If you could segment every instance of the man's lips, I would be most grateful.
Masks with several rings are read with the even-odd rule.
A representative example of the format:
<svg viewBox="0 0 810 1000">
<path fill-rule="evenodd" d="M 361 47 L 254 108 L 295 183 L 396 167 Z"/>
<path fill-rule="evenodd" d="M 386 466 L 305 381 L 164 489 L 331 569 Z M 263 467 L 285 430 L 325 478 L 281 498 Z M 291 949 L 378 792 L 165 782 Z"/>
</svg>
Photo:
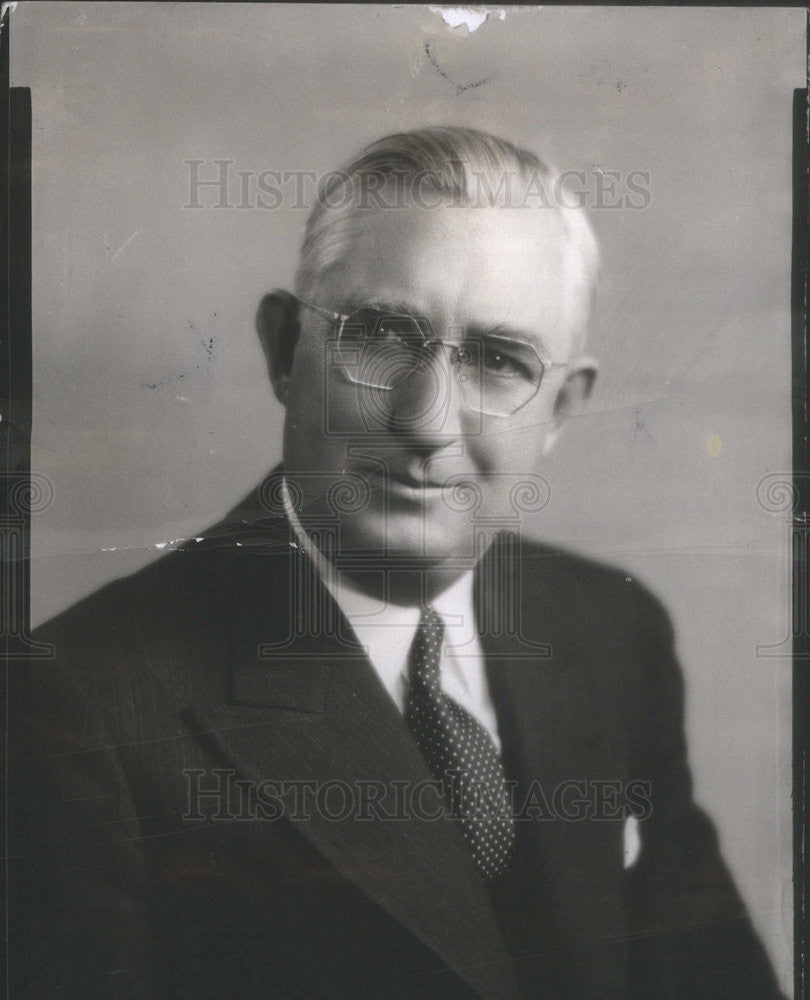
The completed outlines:
<svg viewBox="0 0 810 1000">
<path fill-rule="evenodd" d="M 438 490 L 444 486 L 445 479 L 432 475 L 422 468 L 392 468 L 381 464 L 360 469 L 359 474 L 368 480 L 372 485 L 379 484 L 415 490 Z"/>
</svg>

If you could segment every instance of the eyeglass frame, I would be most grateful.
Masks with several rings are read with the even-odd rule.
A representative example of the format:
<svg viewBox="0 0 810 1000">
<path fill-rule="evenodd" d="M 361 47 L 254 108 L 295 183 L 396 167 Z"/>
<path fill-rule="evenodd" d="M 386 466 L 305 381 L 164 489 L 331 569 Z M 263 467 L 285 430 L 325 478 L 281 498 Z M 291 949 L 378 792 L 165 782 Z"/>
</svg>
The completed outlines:
<svg viewBox="0 0 810 1000">
<path fill-rule="evenodd" d="M 526 400 L 508 414 L 498 414 L 475 407 L 468 408 L 485 416 L 493 416 L 502 419 L 509 419 L 531 402 L 538 394 L 547 370 L 560 367 L 568 367 L 568 362 L 545 362 L 540 356 L 534 346 L 523 340 L 498 334 L 498 339 L 520 345 L 534 352 L 542 368 L 535 390 Z M 310 303 L 291 293 L 287 293 L 299 304 L 338 324 L 336 334 L 337 344 L 341 343 L 342 335 L 347 321 L 365 308 L 373 308 L 368 306 L 362 306 L 350 313 L 339 313 Z M 422 339 L 426 347 L 433 344 L 456 349 L 460 346 L 457 342 L 443 340 L 435 337 Z M 347 376 L 352 383 L 367 388 L 375 388 L 381 391 L 392 391 L 394 387 L 356 381 Z M 417 321 L 417 317 L 406 313 L 389 312 L 390 317 Z M 423 321 L 430 331 L 434 333 L 432 325 L 428 319 L 424 317 Z M 418 329 L 420 324 L 416 323 Z"/>
</svg>

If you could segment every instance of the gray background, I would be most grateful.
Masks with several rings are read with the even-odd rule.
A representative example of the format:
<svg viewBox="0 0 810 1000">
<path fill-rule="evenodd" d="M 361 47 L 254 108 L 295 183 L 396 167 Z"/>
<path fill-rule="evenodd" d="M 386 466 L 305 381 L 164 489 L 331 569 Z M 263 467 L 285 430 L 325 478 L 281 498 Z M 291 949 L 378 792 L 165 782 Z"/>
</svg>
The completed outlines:
<svg viewBox="0 0 810 1000">
<path fill-rule="evenodd" d="M 537 149 L 563 167 L 650 171 L 652 199 L 645 211 L 594 211 L 606 267 L 592 345 L 604 368 L 590 414 L 573 422 L 541 470 L 551 484 L 552 500 L 533 528 L 541 536 L 619 563 L 653 587 L 673 613 L 688 686 L 688 725 L 698 798 L 717 817 L 723 848 L 787 989 L 791 979 L 790 668 L 787 658 L 757 656 L 757 645 L 779 643 L 788 633 L 787 521 L 758 504 L 755 488 L 764 475 L 790 470 L 789 313 L 791 89 L 804 84 L 804 13 L 781 9 L 512 8 L 474 31 L 452 30 L 428 7 L 21 3 L 12 15 L 12 82 L 33 88 L 35 469 L 54 483 L 55 500 L 34 522 L 33 617 L 39 623 L 110 578 L 130 572 L 220 516 L 278 459 L 282 412 L 267 386 L 252 319 L 261 294 L 291 280 L 306 213 L 287 202 L 276 210 L 189 208 L 187 159 L 232 159 L 234 170 L 329 170 L 381 133 L 428 123 L 461 123 L 489 129 Z"/>
</svg>

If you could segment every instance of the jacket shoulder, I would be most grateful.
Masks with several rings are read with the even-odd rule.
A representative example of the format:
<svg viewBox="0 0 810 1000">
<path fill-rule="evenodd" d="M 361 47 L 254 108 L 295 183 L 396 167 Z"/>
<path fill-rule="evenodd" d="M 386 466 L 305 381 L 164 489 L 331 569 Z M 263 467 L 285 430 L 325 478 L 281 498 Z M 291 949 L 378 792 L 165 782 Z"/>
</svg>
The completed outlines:
<svg viewBox="0 0 810 1000">
<path fill-rule="evenodd" d="M 634 572 L 620 566 L 538 540 L 521 540 L 519 557 L 521 588 L 525 599 L 536 606 L 552 607 L 563 617 L 575 617 L 583 623 L 610 633 L 620 626 L 632 629 L 635 634 L 650 632 L 671 638 L 672 628 L 669 616 L 662 602 Z"/>
</svg>

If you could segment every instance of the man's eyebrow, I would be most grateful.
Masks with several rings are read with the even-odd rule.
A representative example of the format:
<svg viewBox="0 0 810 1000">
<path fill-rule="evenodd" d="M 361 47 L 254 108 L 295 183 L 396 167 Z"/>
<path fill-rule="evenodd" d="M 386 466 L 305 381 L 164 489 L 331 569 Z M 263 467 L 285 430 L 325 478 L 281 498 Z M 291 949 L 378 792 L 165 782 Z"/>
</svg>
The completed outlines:
<svg viewBox="0 0 810 1000">
<path fill-rule="evenodd" d="M 541 335 L 535 330 L 509 326 L 508 324 L 498 324 L 494 326 L 473 324 L 467 329 L 471 335 L 484 338 L 488 336 L 497 337 L 518 341 L 536 349 L 543 357 L 548 350 L 548 345 Z"/>
<path fill-rule="evenodd" d="M 421 318 L 420 310 L 413 309 L 413 305 L 403 301 L 371 298 L 350 298 L 344 303 L 341 310 L 345 315 L 365 309 L 370 309 L 378 312 L 396 315 L 406 315 Z"/>
</svg>

